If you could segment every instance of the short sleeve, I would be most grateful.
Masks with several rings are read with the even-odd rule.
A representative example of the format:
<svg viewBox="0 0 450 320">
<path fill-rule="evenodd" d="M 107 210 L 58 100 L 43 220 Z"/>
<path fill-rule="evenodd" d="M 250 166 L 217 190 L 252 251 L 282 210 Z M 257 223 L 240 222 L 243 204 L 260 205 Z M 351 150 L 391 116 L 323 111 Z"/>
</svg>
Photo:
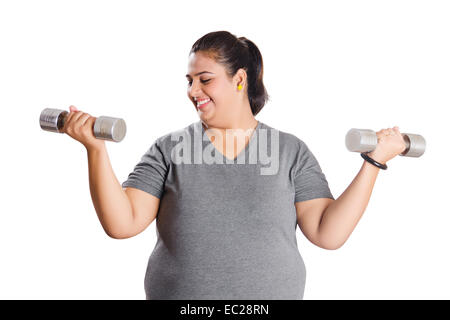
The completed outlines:
<svg viewBox="0 0 450 320">
<path fill-rule="evenodd" d="M 334 199 L 325 176 L 316 158 L 304 142 L 300 140 L 299 143 L 299 151 L 296 158 L 296 168 L 294 176 L 295 194 L 295 202 L 305 201 L 317 198 L 329 198 Z"/>
<path fill-rule="evenodd" d="M 122 187 L 131 187 L 136 188 L 151 194 L 161 199 L 164 190 L 164 186 L 167 175 L 167 166 L 164 160 L 163 152 L 158 144 L 158 140 L 156 140 L 142 157 L 139 163 L 135 166 L 133 171 L 129 175 L 126 181 L 122 183 Z"/>
</svg>

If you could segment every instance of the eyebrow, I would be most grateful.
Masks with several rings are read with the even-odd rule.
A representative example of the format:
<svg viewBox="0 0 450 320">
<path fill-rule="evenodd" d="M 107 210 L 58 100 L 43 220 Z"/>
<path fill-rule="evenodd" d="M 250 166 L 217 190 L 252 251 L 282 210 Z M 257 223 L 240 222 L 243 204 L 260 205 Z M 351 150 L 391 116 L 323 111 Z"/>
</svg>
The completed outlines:
<svg viewBox="0 0 450 320">
<path fill-rule="evenodd" d="M 196 76 L 206 73 L 214 74 L 214 73 L 206 71 L 201 71 L 203 72 L 200 72 L 194 75 Z M 188 74 L 186 74 L 186 77 L 190 77 L 190 75 Z"/>
</svg>

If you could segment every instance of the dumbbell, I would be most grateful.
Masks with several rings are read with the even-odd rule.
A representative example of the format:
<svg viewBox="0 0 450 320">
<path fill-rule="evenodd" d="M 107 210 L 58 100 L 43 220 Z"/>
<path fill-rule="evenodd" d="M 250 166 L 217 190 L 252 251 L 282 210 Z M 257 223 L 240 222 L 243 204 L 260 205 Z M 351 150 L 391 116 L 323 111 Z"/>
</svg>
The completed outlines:
<svg viewBox="0 0 450 320">
<path fill-rule="evenodd" d="M 359 129 L 351 128 L 346 135 L 346 146 L 349 151 L 362 153 L 367 152 L 373 151 L 376 147 L 378 141 L 377 136 L 375 131 L 368 129 Z M 406 144 L 406 150 L 400 154 L 401 156 L 414 157 L 419 157 L 425 152 L 426 144 L 425 139 L 421 135 L 406 133 L 402 133 L 403 138 Z"/>
<path fill-rule="evenodd" d="M 124 137 L 126 133 L 126 125 L 123 119 L 104 116 L 99 116 L 94 123 L 93 132 L 94 136 L 99 139 L 117 142 L 120 142 Z M 40 123 L 41 129 L 52 132 L 61 133 L 69 112 L 65 110 L 58 109 L 46 108 L 40 113 Z"/>
</svg>

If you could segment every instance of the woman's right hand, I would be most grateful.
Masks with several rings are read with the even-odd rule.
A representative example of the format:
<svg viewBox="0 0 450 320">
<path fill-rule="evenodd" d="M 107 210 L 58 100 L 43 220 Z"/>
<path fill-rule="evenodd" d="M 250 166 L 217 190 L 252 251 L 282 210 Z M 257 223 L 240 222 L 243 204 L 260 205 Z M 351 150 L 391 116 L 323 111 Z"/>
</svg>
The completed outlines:
<svg viewBox="0 0 450 320">
<path fill-rule="evenodd" d="M 95 137 L 93 131 L 94 124 L 97 118 L 93 117 L 86 113 L 79 111 L 76 107 L 71 105 L 69 108 L 70 113 L 68 114 L 62 131 L 85 146 L 87 150 L 98 149 L 104 147 L 104 140 Z"/>
</svg>

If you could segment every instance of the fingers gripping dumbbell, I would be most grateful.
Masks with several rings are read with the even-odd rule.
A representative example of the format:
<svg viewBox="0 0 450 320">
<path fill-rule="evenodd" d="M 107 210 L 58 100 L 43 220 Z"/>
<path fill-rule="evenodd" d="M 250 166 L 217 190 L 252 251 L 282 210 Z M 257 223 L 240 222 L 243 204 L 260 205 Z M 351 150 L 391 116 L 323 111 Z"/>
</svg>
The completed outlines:
<svg viewBox="0 0 450 320">
<path fill-rule="evenodd" d="M 117 142 L 120 142 L 124 137 L 126 133 L 126 125 L 123 119 L 104 116 L 99 116 L 94 123 L 93 132 L 94 136 L 99 139 Z M 68 111 L 57 109 L 45 108 L 40 115 L 40 123 L 41 129 L 52 132 L 61 133 L 68 115 Z"/>
<path fill-rule="evenodd" d="M 378 142 L 377 136 L 375 131 L 368 129 L 356 129 L 354 128 L 349 130 L 346 136 L 346 146 L 349 151 L 356 152 L 361 152 L 361 153 L 374 151 Z M 402 133 L 402 135 L 406 145 L 406 149 L 399 155 L 410 157 L 420 157 L 425 151 L 426 146 L 426 142 L 424 138 L 420 135 L 407 133 Z"/>
</svg>

